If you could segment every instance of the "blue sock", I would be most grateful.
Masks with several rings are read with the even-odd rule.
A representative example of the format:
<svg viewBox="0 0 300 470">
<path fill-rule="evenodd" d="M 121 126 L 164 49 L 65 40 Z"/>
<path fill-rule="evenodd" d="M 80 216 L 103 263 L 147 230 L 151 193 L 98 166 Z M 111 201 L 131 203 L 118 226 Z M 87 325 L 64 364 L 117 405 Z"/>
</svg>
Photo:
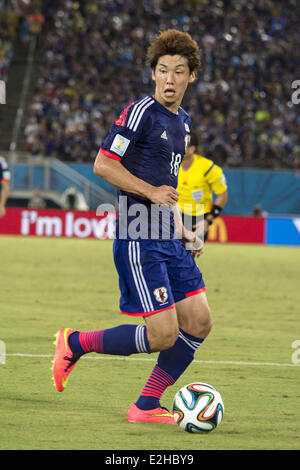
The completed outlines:
<svg viewBox="0 0 300 470">
<path fill-rule="evenodd" d="M 160 352 L 158 358 L 157 363 L 152 372 L 139 398 L 136 403 L 136 406 L 141 409 L 147 410 L 160 407 L 160 397 L 167 387 L 174 384 L 177 380 L 187 368 L 194 358 L 195 351 L 196 351 L 203 341 L 203 339 L 194 337 L 180 329 L 178 338 L 173 347 L 167 350 Z"/>
<path fill-rule="evenodd" d="M 204 340 L 204 339 L 195 337 L 187 333 L 180 329 L 178 338 L 175 344 L 169 350 L 163 351 L 159 354 L 157 364 L 160 368 L 167 372 L 174 380 L 174 382 L 179 378 L 189 365 L 193 361 L 195 352 Z"/>
<path fill-rule="evenodd" d="M 79 341 L 79 331 L 76 331 L 70 335 L 68 342 L 70 348 L 73 353 L 81 354 L 82 355 L 85 353 L 81 346 L 80 342 Z"/>
<path fill-rule="evenodd" d="M 146 326 L 136 325 L 120 325 L 120 326 L 109 329 L 104 330 L 103 337 L 103 351 L 105 354 L 120 355 L 129 355 L 135 353 L 151 353 L 150 348 L 147 336 Z"/>
<path fill-rule="evenodd" d="M 84 354 L 89 352 L 93 352 L 116 355 L 122 355 L 126 356 L 135 353 L 151 353 L 147 335 L 146 327 L 139 325 L 121 325 L 116 327 L 100 331 L 86 332 L 75 332 L 69 336 L 69 346 L 74 353 Z"/>
</svg>

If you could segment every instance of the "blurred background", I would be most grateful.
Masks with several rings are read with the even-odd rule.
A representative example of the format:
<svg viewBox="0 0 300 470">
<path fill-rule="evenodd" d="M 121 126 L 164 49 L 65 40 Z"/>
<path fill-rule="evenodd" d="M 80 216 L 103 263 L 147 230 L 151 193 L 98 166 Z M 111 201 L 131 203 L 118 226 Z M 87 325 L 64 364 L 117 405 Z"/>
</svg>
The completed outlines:
<svg viewBox="0 0 300 470">
<path fill-rule="evenodd" d="M 116 206 L 116 190 L 93 174 L 93 163 L 103 138 L 123 107 L 154 90 L 150 69 L 145 60 L 147 45 L 160 30 L 174 28 L 189 32 L 201 47 L 201 66 L 198 81 L 189 88 L 182 105 L 190 115 L 200 142 L 200 152 L 222 167 L 228 183 L 229 199 L 223 212 L 224 216 L 258 216 L 266 219 L 262 236 L 265 242 L 267 224 L 281 230 L 289 233 L 287 243 L 299 244 L 300 184 L 300 106 L 293 97 L 293 82 L 300 79 L 299 27 L 300 3 L 296 0 L 185 0 L 151 0 L 136 3 L 132 0 L 83 0 L 79 2 L 70 0 L 0 0 L 0 80 L 6 84 L 6 104 L 0 104 L 0 153 L 8 162 L 11 174 L 10 192 L 7 207 L 95 210 L 100 203 L 107 202 Z"/>
</svg>

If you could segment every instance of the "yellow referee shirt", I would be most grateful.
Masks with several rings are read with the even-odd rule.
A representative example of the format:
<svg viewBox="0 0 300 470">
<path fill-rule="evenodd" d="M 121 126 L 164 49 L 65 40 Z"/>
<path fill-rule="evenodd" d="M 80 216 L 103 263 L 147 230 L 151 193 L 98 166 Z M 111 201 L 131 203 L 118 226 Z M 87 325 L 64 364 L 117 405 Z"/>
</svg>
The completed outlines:
<svg viewBox="0 0 300 470">
<path fill-rule="evenodd" d="M 201 215 L 204 213 L 210 212 L 213 204 L 213 192 L 217 195 L 222 193 L 227 190 L 227 186 L 225 177 L 221 168 L 211 160 L 197 154 L 194 154 L 194 160 L 190 168 L 186 171 L 183 170 L 182 165 L 179 170 L 177 191 L 179 192 L 178 206 L 179 204 L 181 211 L 188 215 Z M 204 211 L 198 207 L 199 203 L 204 206 Z"/>
</svg>

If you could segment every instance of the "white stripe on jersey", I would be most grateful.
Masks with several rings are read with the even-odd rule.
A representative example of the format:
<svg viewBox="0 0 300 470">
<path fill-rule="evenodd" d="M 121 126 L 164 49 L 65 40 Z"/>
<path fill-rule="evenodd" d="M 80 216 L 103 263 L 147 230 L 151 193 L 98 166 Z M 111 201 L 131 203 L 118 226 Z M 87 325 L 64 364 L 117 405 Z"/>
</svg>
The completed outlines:
<svg viewBox="0 0 300 470">
<path fill-rule="evenodd" d="M 146 97 L 140 101 L 135 103 L 133 106 L 133 108 L 127 124 L 128 127 L 131 128 L 132 128 L 131 123 L 132 125 L 132 122 L 135 118 L 135 116 L 139 109 L 141 107 L 149 101 L 150 101 L 150 97 L 146 96 L 148 97 Z"/>
<path fill-rule="evenodd" d="M 147 96 L 142 100 L 134 105 L 130 116 L 127 125 L 127 127 L 135 132 L 143 114 L 148 107 L 149 106 L 154 103 L 154 100 L 150 97 Z"/>
<path fill-rule="evenodd" d="M 136 123 L 133 129 L 134 133 L 135 132 L 143 115 L 147 108 L 153 104 L 154 103 L 153 99 L 152 101 L 147 103 L 140 112 L 138 117 L 136 121 Z"/>
</svg>

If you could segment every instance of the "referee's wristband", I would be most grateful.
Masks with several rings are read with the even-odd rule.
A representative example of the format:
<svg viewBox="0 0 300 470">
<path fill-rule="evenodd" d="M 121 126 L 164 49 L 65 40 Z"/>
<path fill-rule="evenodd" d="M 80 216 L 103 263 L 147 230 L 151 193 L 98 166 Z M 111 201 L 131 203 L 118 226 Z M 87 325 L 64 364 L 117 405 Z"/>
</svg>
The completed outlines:
<svg viewBox="0 0 300 470">
<path fill-rule="evenodd" d="M 209 219 L 208 220 L 208 216 L 212 216 L 214 220 L 217 216 L 218 217 L 222 210 L 222 207 L 215 204 L 214 204 L 211 211 L 205 214 L 204 213 L 204 218 L 210 226 L 213 222 L 213 220 Z"/>
<path fill-rule="evenodd" d="M 210 213 L 214 218 L 218 217 L 222 211 L 223 208 L 221 206 L 214 204 Z"/>
</svg>

